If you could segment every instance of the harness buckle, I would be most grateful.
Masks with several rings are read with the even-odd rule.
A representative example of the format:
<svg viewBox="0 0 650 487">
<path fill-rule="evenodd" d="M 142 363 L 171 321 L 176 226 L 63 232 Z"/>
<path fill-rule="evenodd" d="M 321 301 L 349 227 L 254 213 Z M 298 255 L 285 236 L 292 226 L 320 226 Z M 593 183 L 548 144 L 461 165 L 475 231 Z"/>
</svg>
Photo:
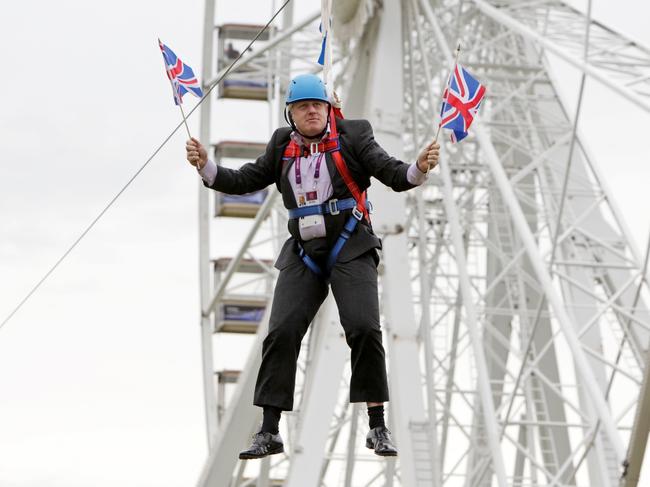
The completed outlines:
<svg viewBox="0 0 650 487">
<path fill-rule="evenodd" d="M 313 155 L 319 153 L 319 145 L 317 142 L 314 142 L 310 143 L 310 151 L 311 155 Z"/>
<path fill-rule="evenodd" d="M 360 221 L 363 219 L 363 213 L 355 206 L 352 210 L 352 214 L 354 217 L 356 219 Z"/>
<path fill-rule="evenodd" d="M 366 199 L 366 204 L 367 210 L 369 214 L 372 214 L 374 210 L 374 208 L 371 202 L 367 200 Z"/>
<path fill-rule="evenodd" d="M 332 200 L 327 201 L 329 214 L 333 215 L 337 215 L 341 212 L 338 208 L 338 199 L 332 199 Z"/>
</svg>

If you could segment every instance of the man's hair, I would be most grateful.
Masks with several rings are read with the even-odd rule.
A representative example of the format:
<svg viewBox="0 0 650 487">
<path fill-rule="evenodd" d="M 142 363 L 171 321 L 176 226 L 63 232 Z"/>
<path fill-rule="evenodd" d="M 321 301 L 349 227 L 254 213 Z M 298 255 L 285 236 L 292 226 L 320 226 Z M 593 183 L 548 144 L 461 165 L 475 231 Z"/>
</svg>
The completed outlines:
<svg viewBox="0 0 650 487">
<path fill-rule="evenodd" d="M 307 101 L 312 101 L 320 103 L 324 105 L 325 105 L 329 104 L 321 100 L 315 99 L 311 100 L 299 100 L 291 103 L 287 105 L 287 108 L 290 112 L 294 105 L 296 105 L 299 103 Z"/>
</svg>

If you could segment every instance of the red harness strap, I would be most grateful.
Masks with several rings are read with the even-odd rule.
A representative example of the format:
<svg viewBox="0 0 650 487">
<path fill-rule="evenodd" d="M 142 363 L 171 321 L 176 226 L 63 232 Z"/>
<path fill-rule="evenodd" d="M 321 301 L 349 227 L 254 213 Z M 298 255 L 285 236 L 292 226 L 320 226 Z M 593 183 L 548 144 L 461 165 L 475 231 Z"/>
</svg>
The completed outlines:
<svg viewBox="0 0 650 487">
<path fill-rule="evenodd" d="M 299 157 L 307 157 L 311 151 L 311 147 L 299 146 L 292 139 L 285 149 L 283 156 L 284 161 L 290 160 Z M 339 142 L 338 137 L 330 137 L 317 144 L 315 142 L 312 146 L 316 146 L 314 152 L 318 152 L 323 153 L 337 151 L 339 150 Z"/>
<path fill-rule="evenodd" d="M 365 205 L 366 197 L 366 192 L 361 192 L 357 184 L 352 177 L 346 164 L 341 154 L 338 134 L 336 124 L 335 108 L 331 108 L 330 113 L 330 137 L 317 144 L 317 152 L 330 152 L 334 161 L 335 165 L 345 184 L 357 203 L 357 210 L 362 213 L 366 220 L 370 222 L 368 211 Z M 283 162 L 299 157 L 309 155 L 310 151 L 305 147 L 301 147 L 292 140 L 285 149 L 283 156 Z"/>
<path fill-rule="evenodd" d="M 366 197 L 366 192 L 361 193 L 360 189 L 352 177 L 342 156 L 339 150 L 332 152 L 332 156 L 336 166 L 350 192 L 357 203 L 357 208 L 364 216 L 367 222 L 370 222 L 368 211 L 365 205 Z M 333 107 L 330 111 L 330 132 L 332 137 L 338 138 L 338 134 L 336 124 L 336 119 Z"/>
</svg>

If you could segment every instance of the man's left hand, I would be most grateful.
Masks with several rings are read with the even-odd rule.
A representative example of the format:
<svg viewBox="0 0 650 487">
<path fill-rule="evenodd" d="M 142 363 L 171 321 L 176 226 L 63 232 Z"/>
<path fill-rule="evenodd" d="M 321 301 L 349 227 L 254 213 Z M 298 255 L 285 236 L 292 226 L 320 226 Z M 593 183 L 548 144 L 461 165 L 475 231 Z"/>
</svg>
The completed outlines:
<svg viewBox="0 0 650 487">
<path fill-rule="evenodd" d="M 437 166 L 439 158 L 439 153 L 440 145 L 434 140 L 424 148 L 420 153 L 417 160 L 417 165 L 419 170 L 423 173 L 425 173 Z"/>
</svg>

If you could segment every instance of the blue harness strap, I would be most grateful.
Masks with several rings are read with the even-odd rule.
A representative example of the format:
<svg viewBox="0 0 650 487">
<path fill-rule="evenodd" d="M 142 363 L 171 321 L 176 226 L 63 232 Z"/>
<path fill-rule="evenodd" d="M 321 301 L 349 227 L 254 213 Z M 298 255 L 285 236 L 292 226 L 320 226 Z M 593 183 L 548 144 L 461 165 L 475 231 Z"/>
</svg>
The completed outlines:
<svg viewBox="0 0 650 487">
<path fill-rule="evenodd" d="M 354 231 L 359 221 L 363 218 L 363 214 L 356 209 L 356 206 L 353 210 L 352 214 L 346 223 L 337 240 L 330 252 L 326 264 L 327 275 L 329 275 L 336 262 L 338 256 L 341 250 Z"/>
<path fill-rule="evenodd" d="M 356 200 L 353 198 L 339 199 L 332 199 L 318 205 L 305 206 L 288 210 L 289 215 L 289 219 L 295 219 L 307 216 L 316 215 L 337 215 L 341 211 L 354 208 L 357 206 Z"/>
<path fill-rule="evenodd" d="M 363 218 L 363 214 L 356 208 L 356 202 L 350 217 L 347 221 L 338 238 L 327 257 L 325 269 L 323 269 L 310 257 L 306 253 L 302 245 L 298 241 L 299 255 L 307 267 L 318 276 L 328 279 L 337 260 L 339 254 L 343 247 L 354 231 L 359 222 Z"/>
<path fill-rule="evenodd" d="M 316 262 L 312 259 L 306 254 L 304 249 L 298 241 L 299 255 L 303 261 L 306 266 L 315 274 L 320 277 L 323 277 L 323 272 Z"/>
</svg>

